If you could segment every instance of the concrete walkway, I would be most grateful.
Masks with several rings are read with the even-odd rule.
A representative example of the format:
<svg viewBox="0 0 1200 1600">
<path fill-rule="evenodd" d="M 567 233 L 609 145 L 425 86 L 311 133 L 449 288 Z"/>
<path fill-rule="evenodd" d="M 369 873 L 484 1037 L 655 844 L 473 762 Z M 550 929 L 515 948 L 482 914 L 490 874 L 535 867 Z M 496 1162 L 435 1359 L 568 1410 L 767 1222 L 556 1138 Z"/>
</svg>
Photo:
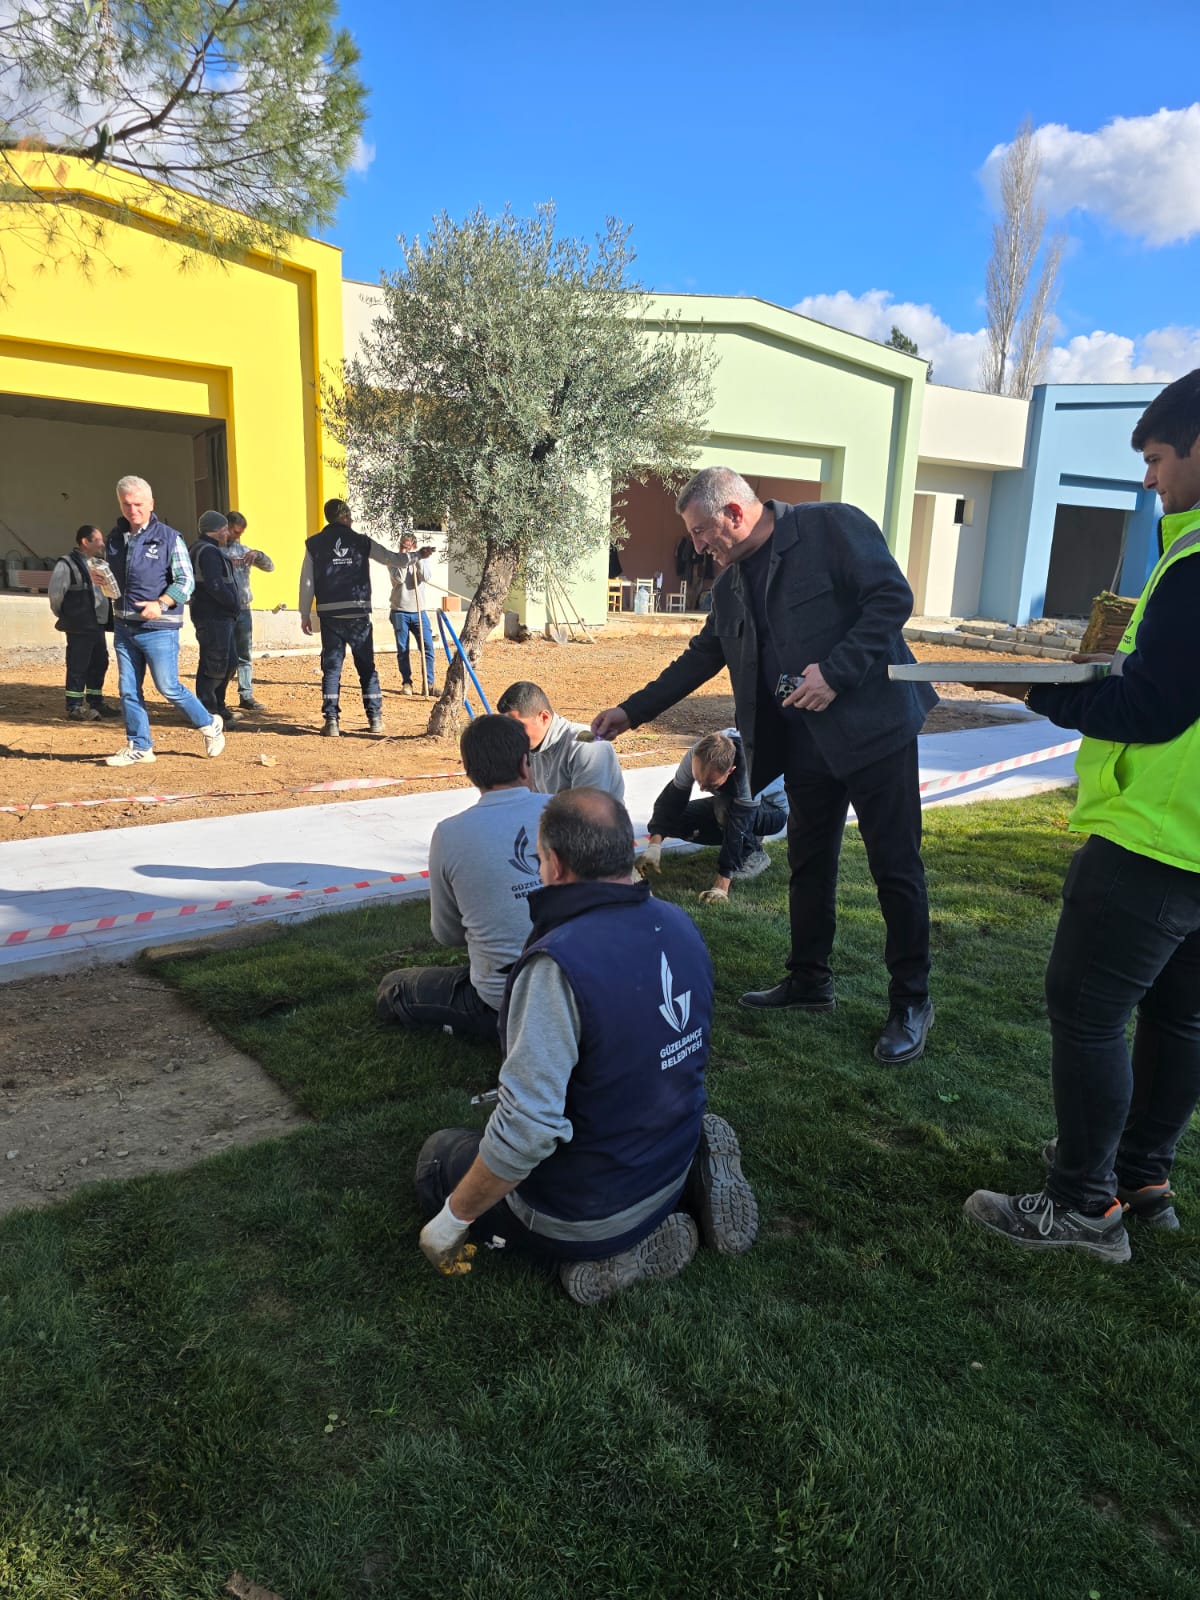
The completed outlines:
<svg viewBox="0 0 1200 1600">
<path fill-rule="evenodd" d="M 128 959 L 146 946 L 265 919 L 295 918 L 360 904 L 425 894 L 429 841 L 437 821 L 472 804 L 474 791 L 457 790 L 134 827 L 0 844 L 0 981 Z M 1014 724 L 921 738 L 921 780 L 947 786 L 927 794 L 927 804 L 942 804 L 1027 794 L 1073 781 L 1071 754 L 1002 774 L 957 781 L 974 770 L 1065 743 L 1071 737 L 1040 718 L 1029 716 Z M 674 767 L 626 770 L 627 801 L 636 829 L 644 834 L 654 799 Z"/>
</svg>

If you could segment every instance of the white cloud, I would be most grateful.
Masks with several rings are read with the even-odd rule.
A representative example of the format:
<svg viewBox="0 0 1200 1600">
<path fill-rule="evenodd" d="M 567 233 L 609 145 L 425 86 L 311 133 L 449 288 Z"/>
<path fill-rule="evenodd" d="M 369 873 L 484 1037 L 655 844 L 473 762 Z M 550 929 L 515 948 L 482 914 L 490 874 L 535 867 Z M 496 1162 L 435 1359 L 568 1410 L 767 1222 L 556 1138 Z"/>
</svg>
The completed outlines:
<svg viewBox="0 0 1200 1600">
<path fill-rule="evenodd" d="M 355 147 L 350 164 L 350 170 L 360 175 L 365 175 L 375 158 L 376 154 L 376 148 L 375 144 L 364 139 L 361 134 L 357 137 Z"/>
<path fill-rule="evenodd" d="M 928 304 L 894 301 L 887 290 L 873 289 L 857 297 L 844 290 L 831 295 L 809 295 L 792 307 L 795 312 L 886 344 L 893 325 L 917 343 L 921 356 L 933 362 L 935 381 L 957 387 L 977 387 L 980 359 L 986 340 L 985 331 L 959 332 L 949 327 Z"/>
<path fill-rule="evenodd" d="M 1200 234 L 1200 102 L 1178 109 L 1163 109 L 1143 117 L 1118 117 L 1093 133 L 1078 132 L 1055 122 L 1036 129 L 1037 148 L 1042 162 L 1038 196 L 1052 215 L 1063 215 L 1074 209 L 1085 210 L 1112 223 L 1122 231 L 1156 246 L 1180 242 Z M 995 198 L 999 167 L 1008 145 L 998 145 L 991 151 L 980 173 L 989 194 Z"/>
<path fill-rule="evenodd" d="M 792 307 L 795 312 L 886 344 L 893 324 L 917 343 L 921 356 L 934 362 L 934 382 L 974 390 L 979 387 L 979 362 L 986 343 L 985 329 L 969 332 L 954 331 L 929 305 L 895 301 L 887 290 L 873 289 L 857 297 L 844 290 L 832 294 L 807 296 Z M 1049 354 L 1045 381 L 1057 383 L 1166 382 L 1200 366 L 1200 327 L 1168 326 L 1133 337 L 1099 330 L 1054 345 Z"/>
</svg>

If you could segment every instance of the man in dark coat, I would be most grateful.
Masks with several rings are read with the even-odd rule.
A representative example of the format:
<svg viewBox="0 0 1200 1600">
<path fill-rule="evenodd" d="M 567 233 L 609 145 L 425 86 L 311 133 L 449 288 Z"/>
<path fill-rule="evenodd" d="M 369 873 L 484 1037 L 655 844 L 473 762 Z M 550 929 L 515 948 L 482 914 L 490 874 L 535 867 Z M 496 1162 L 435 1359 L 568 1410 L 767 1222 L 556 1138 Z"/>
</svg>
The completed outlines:
<svg viewBox="0 0 1200 1600">
<path fill-rule="evenodd" d="M 49 603 L 56 620 L 56 629 L 66 635 L 66 709 L 69 720 L 90 721 L 122 715 L 116 708 L 105 703 L 102 686 L 110 663 L 105 634 L 112 629 L 112 602 L 92 575 L 91 560 L 103 560 L 105 543 L 101 530 L 87 523 L 77 530 L 73 550 L 55 564 L 49 586 Z"/>
<path fill-rule="evenodd" d="M 676 505 L 698 554 L 711 554 L 720 570 L 706 626 L 654 682 L 594 719 L 592 732 L 607 739 L 656 717 L 728 666 L 754 793 L 783 773 L 788 794 L 791 949 L 783 982 L 741 997 L 746 1008 L 830 1011 L 836 1005 L 830 959 L 834 940 L 838 862 L 849 805 L 856 813 L 885 922 L 890 1011 L 874 1055 L 889 1065 L 920 1057 L 934 1014 L 929 998 L 929 923 L 924 871 L 920 855 L 921 820 L 916 736 L 935 697 L 929 686 L 889 680 L 887 666 L 913 660 L 900 631 L 912 610 L 912 593 L 876 524 L 856 508 L 842 504 L 761 502 L 740 475 L 718 466 L 698 473 L 680 493 Z"/>
</svg>

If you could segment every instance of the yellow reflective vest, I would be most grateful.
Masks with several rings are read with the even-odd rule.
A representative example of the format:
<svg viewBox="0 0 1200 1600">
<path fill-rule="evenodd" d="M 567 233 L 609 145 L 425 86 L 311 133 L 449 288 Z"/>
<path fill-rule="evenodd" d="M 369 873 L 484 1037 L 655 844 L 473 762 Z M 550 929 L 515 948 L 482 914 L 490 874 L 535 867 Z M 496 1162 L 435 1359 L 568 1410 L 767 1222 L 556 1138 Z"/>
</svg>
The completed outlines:
<svg viewBox="0 0 1200 1600">
<path fill-rule="evenodd" d="M 1068 824 L 1072 831 L 1098 835 L 1126 849 L 1187 870 L 1200 872 L 1200 722 L 1195 722 L 1173 739 L 1159 743 L 1122 743 L 1084 737 L 1075 762 L 1080 792 Z M 1162 518 L 1163 554 L 1149 578 L 1120 643 L 1112 671 L 1120 672 L 1124 658 L 1135 650 L 1137 631 L 1148 600 L 1167 569 L 1182 559 L 1200 559 L 1200 511 L 1200 507 Z"/>
</svg>

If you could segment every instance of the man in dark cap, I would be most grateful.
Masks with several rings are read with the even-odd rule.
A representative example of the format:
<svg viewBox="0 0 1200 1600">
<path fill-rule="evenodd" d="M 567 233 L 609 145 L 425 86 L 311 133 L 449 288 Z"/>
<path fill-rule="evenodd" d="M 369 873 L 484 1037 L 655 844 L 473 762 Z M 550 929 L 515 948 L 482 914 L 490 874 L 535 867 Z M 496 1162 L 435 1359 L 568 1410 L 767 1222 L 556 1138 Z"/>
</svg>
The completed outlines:
<svg viewBox="0 0 1200 1600">
<path fill-rule="evenodd" d="M 192 621 L 200 650 L 196 676 L 196 695 L 204 708 L 227 723 L 238 720 L 243 713 L 226 711 L 226 686 L 237 670 L 236 627 L 241 605 L 236 573 L 225 547 L 236 538 L 223 512 L 211 510 L 202 513 L 198 523 L 199 537 L 191 553 L 196 585 L 190 604 Z"/>
</svg>

